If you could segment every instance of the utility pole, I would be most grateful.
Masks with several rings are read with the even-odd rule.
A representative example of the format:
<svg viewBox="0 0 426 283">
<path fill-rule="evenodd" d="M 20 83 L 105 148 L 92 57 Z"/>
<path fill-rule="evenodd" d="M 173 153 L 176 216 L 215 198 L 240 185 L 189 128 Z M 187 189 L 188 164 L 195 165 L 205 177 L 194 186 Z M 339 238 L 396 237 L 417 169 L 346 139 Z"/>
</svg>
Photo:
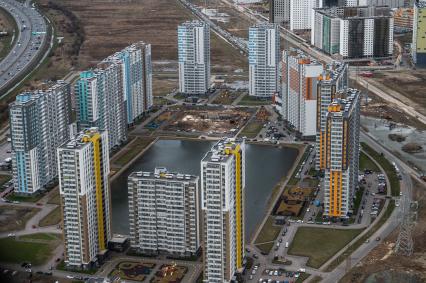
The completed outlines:
<svg viewBox="0 0 426 283">
<path fill-rule="evenodd" d="M 395 247 L 395 252 L 400 255 L 407 256 L 411 256 L 413 253 L 413 243 L 412 232 L 415 225 L 417 219 L 417 215 L 418 203 L 416 202 L 412 202 L 409 196 L 406 195 L 401 198 L 401 211 L 399 217 L 400 226 L 400 230 L 397 241 Z"/>
</svg>

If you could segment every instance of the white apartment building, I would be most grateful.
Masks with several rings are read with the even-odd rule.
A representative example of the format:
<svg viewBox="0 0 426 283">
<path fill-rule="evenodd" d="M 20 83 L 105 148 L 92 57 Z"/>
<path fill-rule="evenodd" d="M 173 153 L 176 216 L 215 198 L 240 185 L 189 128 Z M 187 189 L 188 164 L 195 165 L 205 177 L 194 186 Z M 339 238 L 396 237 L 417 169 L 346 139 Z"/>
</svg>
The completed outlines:
<svg viewBox="0 0 426 283">
<path fill-rule="evenodd" d="M 301 50 L 295 49 L 283 51 L 282 68 L 282 109 L 281 113 L 284 120 L 288 121 L 290 125 L 304 137 L 316 135 L 317 95 L 317 87 L 318 77 L 323 73 L 323 65 L 304 54 Z"/>
<path fill-rule="evenodd" d="M 336 97 L 336 93 L 344 90 L 348 88 L 348 65 L 341 62 L 334 62 L 325 66 L 325 69 L 318 79 L 317 88 L 317 106 L 316 129 L 316 143 L 315 147 L 316 151 L 316 170 L 323 170 L 325 167 L 325 150 L 326 128 L 326 117 L 328 113 L 328 107 Z"/>
<path fill-rule="evenodd" d="M 290 4 L 291 0 L 269 0 L 269 18 L 271 23 L 275 23 L 279 25 L 283 23 L 288 23 L 290 20 Z"/>
<path fill-rule="evenodd" d="M 190 95 L 205 94 L 210 86 L 210 27 L 205 23 L 201 21 L 188 21 L 178 26 L 178 51 L 179 73 L 179 92 Z"/>
<path fill-rule="evenodd" d="M 199 177 L 192 175 L 168 172 L 166 168 L 155 168 L 155 172 L 134 172 L 128 178 L 129 210 L 130 229 L 131 247 L 144 254 L 155 254 L 162 253 L 180 256 L 188 256 L 196 254 L 200 246 L 199 191 Z"/>
<path fill-rule="evenodd" d="M 324 199 L 324 215 L 336 218 L 347 218 L 352 206 L 356 187 L 358 183 L 359 157 L 360 107 L 360 94 L 358 90 L 349 89 L 336 94 L 334 101 L 329 105 L 326 119 L 325 160 Z"/>
<path fill-rule="evenodd" d="M 39 91 L 22 93 L 17 96 L 15 102 L 10 104 L 10 128 L 12 151 L 12 167 L 15 192 L 25 194 L 31 194 L 36 192 L 54 181 L 58 174 L 57 167 L 56 148 L 69 138 L 69 129 L 71 122 L 71 96 L 69 84 L 63 81 L 58 81 L 54 86 L 45 91 Z"/>
<path fill-rule="evenodd" d="M 92 127 L 96 127 L 102 130 L 106 130 L 108 134 L 109 148 L 110 151 L 127 140 L 127 126 L 126 109 L 124 99 L 125 97 L 123 83 L 123 62 L 119 59 L 110 58 L 109 60 L 99 63 L 97 69 L 81 72 L 80 76 L 75 85 L 76 107 L 78 126 L 79 130 Z"/>
<path fill-rule="evenodd" d="M 391 8 L 396 8 L 405 6 L 404 5 L 404 0 L 343 0 L 346 2 L 344 6 L 387 6 Z"/>
<path fill-rule="evenodd" d="M 91 128 L 83 131 L 58 148 L 58 159 L 61 206 L 63 218 L 63 228 L 65 252 L 65 263 L 69 268 L 82 269 L 89 268 L 102 259 L 107 249 L 107 241 L 111 238 L 109 182 L 108 177 L 110 171 L 109 166 L 108 136 L 106 131 L 100 131 L 96 128 Z"/>
<path fill-rule="evenodd" d="M 257 97 L 271 97 L 279 91 L 279 72 L 280 50 L 280 40 L 277 24 L 263 23 L 249 28 L 249 95 Z"/>
<path fill-rule="evenodd" d="M 116 62 L 117 60 L 121 61 L 124 93 L 124 100 L 127 120 L 127 124 L 132 124 L 153 106 L 152 79 L 151 45 L 141 41 L 131 45 L 109 57 L 104 60 L 104 62 Z"/>
<path fill-rule="evenodd" d="M 322 7 L 322 0 L 290 0 L 290 30 L 310 30 L 312 25 L 313 9 Z"/>
<path fill-rule="evenodd" d="M 344 59 L 350 59 L 374 57 L 380 58 L 393 56 L 393 38 L 394 20 L 390 7 L 380 6 L 359 6 L 357 7 L 334 7 L 330 8 L 314 9 L 313 16 L 313 23 L 311 34 L 311 43 L 316 47 L 331 55 L 339 55 Z"/>
<path fill-rule="evenodd" d="M 204 237 L 203 259 L 204 269 L 204 277 L 203 282 L 214 283 L 219 283 L 230 282 L 235 273 L 242 268 L 245 251 L 244 246 L 244 221 L 245 217 L 244 213 L 245 163 L 245 144 L 243 140 L 238 140 L 226 138 L 218 142 L 204 157 L 201 162 L 201 170 L 202 174 L 201 178 L 202 192 L 201 198 L 204 223 L 203 231 Z"/>
</svg>

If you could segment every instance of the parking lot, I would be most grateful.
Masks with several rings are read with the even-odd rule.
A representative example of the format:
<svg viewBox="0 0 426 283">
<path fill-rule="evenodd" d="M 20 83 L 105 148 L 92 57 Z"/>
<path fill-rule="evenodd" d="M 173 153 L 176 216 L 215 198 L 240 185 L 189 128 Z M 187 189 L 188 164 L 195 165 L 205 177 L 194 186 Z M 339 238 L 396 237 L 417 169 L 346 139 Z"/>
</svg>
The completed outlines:
<svg viewBox="0 0 426 283">
<path fill-rule="evenodd" d="M 275 268 L 269 269 L 260 267 L 257 263 L 249 272 L 247 276 L 247 281 L 257 282 L 272 283 L 272 282 L 276 283 L 280 282 L 285 283 L 295 282 L 305 271 L 303 268 L 297 271 L 288 271 L 282 268 Z"/>
</svg>

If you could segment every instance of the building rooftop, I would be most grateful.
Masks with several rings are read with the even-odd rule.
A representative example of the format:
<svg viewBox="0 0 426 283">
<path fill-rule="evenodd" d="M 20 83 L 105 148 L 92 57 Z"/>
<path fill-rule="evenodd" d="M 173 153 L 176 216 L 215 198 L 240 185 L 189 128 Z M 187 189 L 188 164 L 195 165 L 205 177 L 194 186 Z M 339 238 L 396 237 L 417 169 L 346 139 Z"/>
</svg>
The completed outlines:
<svg viewBox="0 0 426 283">
<path fill-rule="evenodd" d="M 301 50 L 297 48 L 291 48 L 288 50 L 284 50 L 283 53 L 286 54 L 294 59 L 300 61 L 297 63 L 301 64 L 306 65 L 320 65 L 320 63 L 313 58 L 308 55 Z M 285 57 L 284 55 L 283 58 Z"/>
<path fill-rule="evenodd" d="M 317 12 L 331 18 L 350 19 L 356 19 L 377 18 L 384 18 L 393 17 L 392 9 L 387 6 L 364 6 L 348 7 L 343 7 L 319 8 L 313 9 Z"/>
<path fill-rule="evenodd" d="M 261 22 L 263 23 L 258 23 L 250 27 L 253 28 L 269 28 L 267 29 L 277 28 L 277 24 L 273 23 L 265 22 Z"/>
<path fill-rule="evenodd" d="M 191 21 L 187 21 L 179 25 L 179 27 L 198 27 L 207 26 L 207 24 L 205 22 L 197 20 L 193 20 Z"/>
<path fill-rule="evenodd" d="M 22 103 L 23 104 L 28 102 L 32 100 L 38 99 L 41 95 L 48 93 L 54 92 L 57 89 L 63 87 L 63 86 L 69 84 L 62 80 L 58 80 L 57 82 L 50 87 L 46 89 L 42 90 L 38 90 L 30 92 L 24 92 L 16 96 L 16 100 L 11 104 L 18 104 Z"/>
<path fill-rule="evenodd" d="M 353 103 L 358 100 L 360 95 L 360 91 L 356 89 L 350 89 L 350 88 L 343 91 L 341 91 L 336 93 L 336 97 L 333 101 L 329 106 L 328 111 L 329 113 L 333 113 L 334 116 L 345 116 L 343 117 L 349 116 L 352 109 L 355 104 Z"/>
<path fill-rule="evenodd" d="M 97 127 L 93 127 L 84 130 L 80 132 L 65 143 L 58 148 L 65 149 L 80 149 L 87 145 L 87 141 L 84 141 L 88 138 L 92 138 L 94 135 L 102 133 L 104 131 L 100 131 Z"/>
<path fill-rule="evenodd" d="M 324 69 L 323 74 L 320 75 L 319 79 L 320 83 L 334 82 L 335 81 L 344 73 L 347 68 L 348 67 L 346 63 L 337 61 L 333 61 L 332 63 L 326 65 Z"/>
<path fill-rule="evenodd" d="M 417 2 L 415 0 L 415 3 L 414 3 L 416 7 L 421 8 L 426 8 L 426 1 L 422 0 L 424 1 L 421 0 Z"/>
<path fill-rule="evenodd" d="M 239 145 L 240 147 L 243 143 L 244 145 L 244 140 L 239 138 L 223 138 L 223 139 L 217 142 L 205 156 L 204 155 L 203 161 L 208 162 L 224 162 L 228 160 L 228 159 L 233 157 L 232 156 L 231 151 L 236 150 Z"/>
<path fill-rule="evenodd" d="M 142 171 L 134 172 L 128 176 L 129 179 L 133 178 L 140 179 L 162 179 L 170 181 L 181 181 L 194 182 L 198 181 L 198 176 L 173 172 L 169 172 L 166 167 L 156 167 L 154 172 Z"/>
</svg>

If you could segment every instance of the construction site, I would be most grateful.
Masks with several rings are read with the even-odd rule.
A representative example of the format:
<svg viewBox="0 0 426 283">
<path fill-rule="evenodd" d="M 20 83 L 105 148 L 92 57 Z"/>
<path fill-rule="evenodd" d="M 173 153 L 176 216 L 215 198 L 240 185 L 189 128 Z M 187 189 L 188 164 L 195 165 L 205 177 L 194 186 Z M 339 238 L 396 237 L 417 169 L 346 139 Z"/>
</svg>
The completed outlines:
<svg viewBox="0 0 426 283">
<path fill-rule="evenodd" d="M 231 137 L 236 135 L 245 125 L 249 119 L 254 113 L 256 109 L 244 108 L 244 107 L 229 109 L 222 107 L 208 107 L 186 106 L 178 106 L 176 107 L 172 107 L 160 115 L 152 122 L 146 126 L 148 128 L 161 130 L 162 133 L 166 134 L 169 132 L 174 135 L 178 134 L 181 135 L 197 135 L 220 136 L 218 137 L 227 136 Z"/>
</svg>

